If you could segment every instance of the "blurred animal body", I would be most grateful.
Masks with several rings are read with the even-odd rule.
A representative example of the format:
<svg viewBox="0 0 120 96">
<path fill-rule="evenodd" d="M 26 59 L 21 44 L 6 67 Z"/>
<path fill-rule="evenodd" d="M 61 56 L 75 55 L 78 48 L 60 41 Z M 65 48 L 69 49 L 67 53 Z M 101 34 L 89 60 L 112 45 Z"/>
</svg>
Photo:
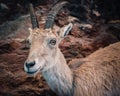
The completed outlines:
<svg viewBox="0 0 120 96">
<path fill-rule="evenodd" d="M 84 60 L 84 64 L 83 64 L 79 67 L 74 69 L 74 70 L 69 68 L 63 55 L 59 48 L 59 44 L 62 39 L 67 35 L 72 28 L 72 22 L 67 25 L 61 28 L 58 32 L 54 33 L 52 31 L 53 26 L 54 18 L 58 12 L 67 2 L 64 1 L 56 5 L 52 9 L 48 15 L 48 17 L 46 21 L 44 29 L 40 28 L 37 22 L 37 20 L 34 13 L 32 5 L 30 4 L 31 13 L 32 17 L 31 16 L 32 24 L 32 28 L 34 29 L 30 29 L 30 38 L 29 36 L 30 49 L 28 57 L 24 65 L 24 70 L 29 74 L 33 75 L 39 73 L 37 72 L 41 72 L 46 81 L 52 90 L 59 96 L 120 96 L 120 42 L 111 45 L 105 48 L 99 50 L 95 52 L 86 58 Z M 77 63 L 81 63 L 80 61 Z"/>
</svg>

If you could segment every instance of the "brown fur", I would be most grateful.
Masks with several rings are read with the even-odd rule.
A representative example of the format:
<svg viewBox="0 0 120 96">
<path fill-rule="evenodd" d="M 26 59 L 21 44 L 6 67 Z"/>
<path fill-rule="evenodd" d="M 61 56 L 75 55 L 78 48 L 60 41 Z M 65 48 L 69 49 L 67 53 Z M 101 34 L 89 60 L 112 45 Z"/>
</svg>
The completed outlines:
<svg viewBox="0 0 120 96">
<path fill-rule="evenodd" d="M 103 49 L 101 49 L 92 54 L 86 58 L 85 59 L 86 63 L 82 64 L 79 69 L 74 70 L 74 96 L 120 96 L 120 42 L 119 42 Z"/>
</svg>

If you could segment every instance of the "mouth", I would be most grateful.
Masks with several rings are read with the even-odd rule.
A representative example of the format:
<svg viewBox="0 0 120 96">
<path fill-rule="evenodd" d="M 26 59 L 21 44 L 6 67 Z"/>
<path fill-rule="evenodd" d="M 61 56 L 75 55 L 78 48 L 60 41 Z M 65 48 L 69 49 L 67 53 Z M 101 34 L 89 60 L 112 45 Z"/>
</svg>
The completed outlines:
<svg viewBox="0 0 120 96">
<path fill-rule="evenodd" d="M 34 74 L 38 72 L 38 70 L 34 71 L 30 72 L 32 71 L 25 72 L 28 74 Z"/>
<path fill-rule="evenodd" d="M 33 75 L 37 73 L 38 73 L 39 69 L 39 68 L 35 70 L 31 70 L 28 68 L 24 67 L 24 71 L 28 74 Z"/>
<path fill-rule="evenodd" d="M 36 74 L 40 71 L 41 71 L 43 70 L 39 67 L 38 69 L 34 71 L 30 71 L 29 68 L 27 71 L 25 70 L 26 73 L 32 75 Z"/>
</svg>

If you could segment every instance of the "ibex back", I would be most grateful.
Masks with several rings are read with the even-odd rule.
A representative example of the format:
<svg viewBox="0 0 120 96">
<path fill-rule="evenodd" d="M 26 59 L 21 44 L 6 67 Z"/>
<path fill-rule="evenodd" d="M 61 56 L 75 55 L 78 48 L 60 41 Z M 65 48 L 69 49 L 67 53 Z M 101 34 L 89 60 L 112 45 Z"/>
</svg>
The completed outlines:
<svg viewBox="0 0 120 96">
<path fill-rule="evenodd" d="M 58 11 L 63 7 L 60 7 L 66 4 L 66 2 L 60 2 L 62 3 L 56 5 L 49 14 L 47 20 L 45 24 L 45 29 L 39 28 L 32 6 L 30 4 L 31 14 L 34 17 L 31 17 L 33 27 L 34 28 L 30 30 L 30 35 L 29 39 L 30 43 L 30 48 L 29 55 L 24 65 L 24 70 L 29 74 L 34 75 L 38 73 L 39 72 L 41 72 L 46 81 L 50 87 L 57 95 L 62 96 L 120 96 L 120 42 L 99 50 L 84 59 L 84 64 L 74 70 L 71 70 L 68 66 L 64 57 L 58 46 L 59 46 L 60 41 L 67 35 L 72 28 L 72 23 L 69 24 L 61 28 L 58 32 L 54 33 L 52 31 L 53 24 L 55 15 L 56 15 Z M 80 61 L 76 62 L 80 64 Z"/>
</svg>

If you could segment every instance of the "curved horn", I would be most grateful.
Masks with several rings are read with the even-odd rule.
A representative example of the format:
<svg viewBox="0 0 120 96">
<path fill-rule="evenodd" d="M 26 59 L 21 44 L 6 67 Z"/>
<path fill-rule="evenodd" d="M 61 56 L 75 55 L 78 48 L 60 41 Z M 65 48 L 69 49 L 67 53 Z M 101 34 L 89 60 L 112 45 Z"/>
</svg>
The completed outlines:
<svg viewBox="0 0 120 96">
<path fill-rule="evenodd" d="M 66 1 L 62 1 L 64 2 L 61 2 L 55 5 L 52 9 L 48 14 L 45 24 L 44 29 L 52 28 L 53 27 L 54 19 L 57 14 L 62 7 L 67 4 L 69 3 Z"/>
<path fill-rule="evenodd" d="M 31 3 L 29 4 L 30 10 L 30 14 L 32 26 L 33 30 L 35 28 L 39 28 L 39 26 L 37 18 L 34 11 L 33 5 Z"/>
</svg>

